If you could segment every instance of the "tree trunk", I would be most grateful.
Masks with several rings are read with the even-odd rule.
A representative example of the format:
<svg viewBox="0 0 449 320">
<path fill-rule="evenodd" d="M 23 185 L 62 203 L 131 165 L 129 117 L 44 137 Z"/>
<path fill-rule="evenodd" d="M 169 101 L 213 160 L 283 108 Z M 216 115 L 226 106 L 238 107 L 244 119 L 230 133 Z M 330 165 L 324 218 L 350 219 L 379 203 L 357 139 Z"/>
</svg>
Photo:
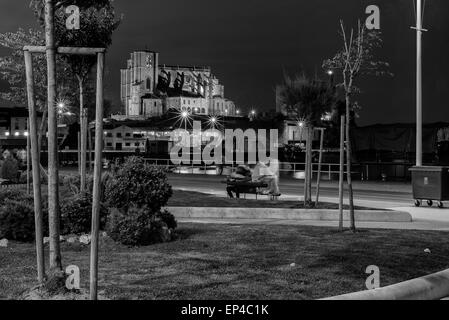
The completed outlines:
<svg viewBox="0 0 449 320">
<path fill-rule="evenodd" d="M 57 142 L 57 115 L 55 106 L 56 98 L 56 53 L 54 37 L 54 0 L 45 0 L 45 29 L 47 65 L 48 93 L 48 169 L 49 176 L 48 187 L 49 232 L 50 236 L 50 269 L 56 271 L 62 271 L 62 266 L 60 244 L 60 218 L 59 195 L 59 184 Z"/>
<path fill-rule="evenodd" d="M 320 193 L 321 179 L 322 163 L 323 157 L 324 137 L 324 132 L 325 132 L 322 128 L 320 131 L 320 142 L 319 161 L 318 168 L 316 193 L 316 197 L 315 206 L 317 206 L 319 202 Z"/>
<path fill-rule="evenodd" d="M 351 175 L 352 169 L 352 152 L 350 136 L 350 103 L 351 105 L 350 96 L 350 91 L 346 95 L 346 142 L 347 164 L 347 178 L 349 195 L 350 217 L 350 229 L 354 232 L 356 231 L 355 220 L 354 202 L 353 197 L 352 174 Z"/>
<path fill-rule="evenodd" d="M 93 174 L 93 167 L 92 150 L 93 152 L 92 143 L 92 136 L 91 131 L 88 124 L 88 131 L 87 129 L 88 138 L 88 142 L 89 156 L 88 154 L 89 162 L 89 168 L 90 174 Z"/>
<path fill-rule="evenodd" d="M 342 232 L 343 230 L 343 213 L 344 215 L 343 208 L 344 186 L 344 166 L 345 154 L 344 156 L 345 150 L 345 116 L 343 115 L 341 116 L 340 135 L 340 156 L 339 179 L 339 231 Z"/>
<path fill-rule="evenodd" d="M 25 57 L 28 103 L 29 112 L 28 129 L 29 134 L 27 138 L 28 142 L 27 165 L 29 175 L 30 163 L 32 160 L 33 182 L 34 214 L 35 218 L 35 234 L 38 280 L 41 285 L 44 283 L 45 277 L 45 259 L 44 255 L 43 230 L 42 197 L 41 192 L 39 152 L 38 143 L 37 117 L 35 101 L 34 76 L 32 65 L 32 57 L 30 51 L 25 51 Z M 29 180 L 27 182 L 29 186 Z"/>
<path fill-rule="evenodd" d="M 43 115 L 40 124 L 38 134 L 38 147 L 39 155 L 42 149 L 42 143 L 43 137 L 46 132 L 46 126 L 48 110 L 44 110 L 43 113 Z"/>
<path fill-rule="evenodd" d="M 310 144 L 308 144 L 309 162 L 308 173 L 308 200 L 309 206 L 313 206 L 312 195 L 312 190 L 313 170 L 313 138 L 314 130 L 312 126 L 309 130 L 309 138 Z"/>
<path fill-rule="evenodd" d="M 306 129 L 307 133 L 306 152 L 305 170 L 304 199 L 304 206 L 307 207 L 311 206 L 312 202 L 311 186 L 312 182 L 312 146 L 313 132 L 313 128 L 311 127 L 307 127 Z"/>
<path fill-rule="evenodd" d="M 80 191 L 83 195 L 86 191 L 86 179 L 87 157 L 87 123 L 86 115 L 87 111 L 84 107 L 84 90 L 83 79 L 78 76 L 79 89 L 80 109 L 80 142 L 79 146 L 80 150 L 80 160 L 79 165 L 80 171 L 79 169 L 80 175 Z"/>
</svg>

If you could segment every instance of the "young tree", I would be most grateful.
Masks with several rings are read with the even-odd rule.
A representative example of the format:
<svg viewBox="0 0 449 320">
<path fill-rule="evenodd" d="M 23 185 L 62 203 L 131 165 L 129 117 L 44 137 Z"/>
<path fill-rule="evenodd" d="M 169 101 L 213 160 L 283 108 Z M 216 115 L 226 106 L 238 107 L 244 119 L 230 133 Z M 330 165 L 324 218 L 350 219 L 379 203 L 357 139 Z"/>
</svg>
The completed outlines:
<svg viewBox="0 0 449 320">
<path fill-rule="evenodd" d="M 55 7 L 55 40 L 56 46 L 77 47 L 93 47 L 106 48 L 110 46 L 112 42 L 112 35 L 119 25 L 122 19 L 116 19 L 113 4 L 113 0 L 72 0 L 68 1 L 54 1 Z M 96 64 L 96 57 L 86 56 L 67 55 L 62 57 L 69 66 L 72 73 L 76 78 L 79 90 L 79 94 L 77 100 L 80 106 L 79 110 L 81 134 L 81 144 L 80 149 L 81 159 L 80 163 L 81 187 L 81 191 L 84 192 L 86 183 L 86 172 L 87 134 L 88 128 L 87 111 L 85 99 L 87 91 L 94 89 L 94 81 L 89 77 L 93 68 Z M 67 16 L 65 11 L 66 5 L 76 5 L 80 7 L 80 30 L 67 30 L 66 23 Z M 39 21 L 44 25 L 45 8 L 43 0 L 32 0 L 31 5 Z"/>
<path fill-rule="evenodd" d="M 303 75 L 292 78 L 285 74 L 283 84 L 280 91 L 280 102 L 285 105 L 289 113 L 299 118 L 306 132 L 307 140 L 306 152 L 305 187 L 304 198 L 305 206 L 313 206 L 312 195 L 312 147 L 314 128 L 322 124 L 323 115 L 332 110 L 335 102 L 335 92 L 327 83 L 319 80 L 312 80 Z"/>
<path fill-rule="evenodd" d="M 108 48 L 112 43 L 112 34 L 118 27 L 121 21 L 120 19 L 116 19 L 115 11 L 111 1 L 103 1 L 103 4 L 96 3 L 95 5 L 85 6 L 80 13 L 80 30 L 67 30 L 65 23 L 67 17 L 63 6 L 56 11 L 56 18 L 55 22 L 56 30 L 56 42 L 58 46 L 71 47 L 89 47 Z M 94 89 L 95 85 L 90 76 L 93 68 L 96 64 L 97 60 L 95 56 L 85 56 L 69 55 L 63 57 L 69 65 L 73 74 L 77 79 L 79 90 L 79 107 L 81 135 L 80 156 L 80 174 L 81 178 L 80 187 L 81 192 L 85 192 L 86 182 L 88 123 L 88 104 L 85 103 L 85 91 Z"/>
<path fill-rule="evenodd" d="M 379 61 L 376 57 L 376 52 L 382 45 L 382 41 L 380 32 L 375 30 L 369 31 L 359 20 L 357 30 L 352 29 L 349 33 L 345 30 L 344 22 L 340 20 L 341 34 L 343 41 L 343 47 L 334 57 L 323 62 L 323 67 L 327 69 L 340 71 L 344 82 L 338 86 L 344 90 L 346 109 L 346 127 L 347 179 L 349 192 L 350 214 L 350 227 L 352 231 L 356 231 L 351 169 L 352 171 L 352 152 L 350 131 L 351 125 L 351 114 L 354 112 L 352 99 L 355 94 L 359 93 L 356 83 L 360 76 L 369 74 L 378 76 L 387 74 L 391 74 L 387 70 L 389 66 L 388 62 Z"/>
<path fill-rule="evenodd" d="M 48 118 L 48 143 L 49 185 L 48 189 L 49 205 L 50 254 L 50 269 L 53 271 L 62 271 L 61 253 L 59 242 L 60 229 L 59 224 L 60 218 L 58 169 L 57 154 L 57 117 L 55 105 L 57 96 L 56 91 L 56 48 L 60 43 L 56 41 L 56 22 L 57 12 L 63 9 L 65 5 L 76 5 L 83 9 L 87 9 L 91 7 L 97 8 L 110 2 L 106 0 L 63 0 L 59 1 L 51 0 L 31 0 L 31 6 L 34 11 L 37 18 L 41 25 L 45 30 L 45 44 L 47 48 L 46 52 L 47 68 L 47 96 Z"/>
<path fill-rule="evenodd" d="M 23 53 L 23 47 L 26 45 L 33 45 L 37 46 L 44 45 L 45 41 L 43 33 L 39 30 L 29 29 L 28 30 L 20 29 L 15 32 L 0 33 L 0 46 L 10 50 L 10 55 L 0 57 L 0 78 L 6 81 L 9 86 L 8 90 L 4 92 L 0 92 L 0 97 L 5 100 L 13 103 L 17 105 L 27 105 L 27 99 L 25 69 Z M 45 56 L 41 55 L 34 55 L 33 59 L 34 61 L 33 66 L 35 79 L 36 105 L 43 115 L 39 128 L 39 149 L 41 149 L 42 139 L 46 131 L 46 125 L 47 111 L 46 107 L 47 101 L 47 77 Z M 74 86 L 74 82 L 70 80 L 66 71 L 69 67 L 61 57 L 58 62 L 62 71 L 58 75 L 58 81 L 60 90 L 68 92 L 73 92 Z"/>
</svg>

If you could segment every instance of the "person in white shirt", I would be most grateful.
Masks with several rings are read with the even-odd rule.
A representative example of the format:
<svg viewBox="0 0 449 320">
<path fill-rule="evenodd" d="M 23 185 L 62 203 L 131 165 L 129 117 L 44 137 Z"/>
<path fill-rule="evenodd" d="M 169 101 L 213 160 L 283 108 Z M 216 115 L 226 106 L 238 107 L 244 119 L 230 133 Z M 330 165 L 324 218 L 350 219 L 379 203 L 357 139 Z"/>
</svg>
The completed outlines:
<svg viewBox="0 0 449 320">
<path fill-rule="evenodd" d="M 276 196 L 280 196 L 279 181 L 278 175 L 279 167 L 278 162 L 274 159 L 270 159 L 268 163 L 269 165 L 268 167 L 264 162 L 259 162 L 256 166 L 253 171 L 252 177 L 254 182 L 265 182 L 268 186 L 267 190 L 262 193 L 264 194 Z"/>
</svg>

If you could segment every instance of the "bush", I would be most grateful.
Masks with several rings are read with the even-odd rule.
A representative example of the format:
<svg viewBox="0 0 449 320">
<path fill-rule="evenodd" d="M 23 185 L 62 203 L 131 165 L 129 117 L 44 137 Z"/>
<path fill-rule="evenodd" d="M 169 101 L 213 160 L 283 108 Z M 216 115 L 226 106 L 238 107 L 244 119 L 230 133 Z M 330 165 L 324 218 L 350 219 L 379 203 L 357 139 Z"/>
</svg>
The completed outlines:
<svg viewBox="0 0 449 320">
<path fill-rule="evenodd" d="M 146 207 L 153 212 L 158 212 L 162 207 L 166 205 L 169 199 L 172 195 L 172 189 L 167 180 L 165 172 L 157 167 L 146 164 L 143 159 L 136 157 L 129 157 L 120 169 L 115 173 L 113 177 L 107 181 L 105 189 L 105 200 L 109 207 L 116 208 L 127 208 L 132 205 L 139 208 Z"/>
<path fill-rule="evenodd" d="M 160 220 L 166 224 L 169 229 L 173 229 L 173 230 L 177 228 L 177 222 L 175 216 L 166 210 L 162 211 L 156 216 L 160 219 Z"/>
<path fill-rule="evenodd" d="M 70 191 L 73 195 L 77 195 L 81 192 L 80 191 L 81 180 L 79 175 L 64 175 L 66 176 L 62 176 L 62 185 L 65 187 L 70 190 Z M 86 175 L 86 192 L 90 194 L 94 193 L 93 192 L 93 176 L 91 175 Z"/>
<path fill-rule="evenodd" d="M 23 191 L 22 191 L 18 189 L 0 189 L 0 206 L 4 205 L 6 200 L 11 200 L 27 202 L 32 204 L 34 200 L 33 201 L 33 197 L 30 196 Z"/>
<path fill-rule="evenodd" d="M 6 200 L 0 208 L 0 238 L 4 238 L 12 240 L 27 242 L 32 241 L 34 237 L 35 224 L 34 219 L 34 210 L 33 206 L 26 202 L 22 202 L 14 200 Z"/>
<path fill-rule="evenodd" d="M 138 245 L 147 245 L 171 240 L 171 231 L 168 229 L 174 229 L 177 227 L 176 218 L 165 210 L 161 212 L 161 208 L 165 206 L 172 195 L 172 189 L 167 180 L 165 172 L 157 167 L 146 164 L 143 159 L 136 157 L 131 157 L 126 160 L 122 167 L 111 175 L 104 178 L 105 190 L 104 195 L 105 201 L 111 210 L 107 227 L 108 233 L 112 239 L 125 245 L 135 246 Z"/>
<path fill-rule="evenodd" d="M 80 175 L 66 175 L 62 177 L 62 185 L 70 191 L 72 195 L 80 195 Z M 104 203 L 104 193 L 106 184 L 113 178 L 112 174 L 108 172 L 104 172 L 101 177 L 101 190 L 100 201 Z M 92 175 L 86 175 L 86 193 L 92 195 L 93 193 L 94 179 Z"/>
<path fill-rule="evenodd" d="M 151 214 L 147 208 L 130 207 L 126 212 L 124 210 L 112 209 L 109 218 L 107 230 L 110 237 L 115 241 L 129 246 L 146 245 L 150 244 L 151 234 Z"/>
<path fill-rule="evenodd" d="M 0 190 L 0 238 L 5 238 L 11 240 L 21 241 L 26 242 L 33 241 L 35 236 L 34 198 L 19 190 Z M 46 201 L 43 201 L 42 207 L 43 219 L 43 228 L 44 236 L 48 236 L 48 206 Z"/>
<path fill-rule="evenodd" d="M 3 163 L 1 167 L 0 176 L 0 178 L 7 180 L 14 181 L 12 182 L 17 182 L 19 177 L 19 172 L 18 163 L 15 159 L 11 158 L 7 158 Z"/>
<path fill-rule="evenodd" d="M 18 182 L 20 184 L 26 184 L 27 182 L 27 171 L 24 171 L 20 173 L 20 176 Z M 32 174 L 30 171 L 30 183 L 32 183 Z"/>
<path fill-rule="evenodd" d="M 107 227 L 108 235 L 115 241 L 128 246 L 144 246 L 162 242 L 166 242 L 171 240 L 170 228 L 161 217 L 169 218 L 169 214 L 167 212 L 155 214 L 154 215 L 148 207 L 139 208 L 135 207 L 131 207 L 126 211 L 123 209 L 112 209 L 108 220 Z M 167 219 L 172 225 L 176 224 L 176 220 L 170 218 L 171 219 Z"/>
<path fill-rule="evenodd" d="M 61 208 L 61 212 L 62 230 L 64 234 L 83 234 L 91 232 L 92 210 L 92 197 L 87 195 L 76 195 L 71 198 L 67 199 Z M 107 217 L 108 213 L 104 207 L 102 206 L 100 210 L 100 229 L 103 231 L 106 225 Z"/>
</svg>

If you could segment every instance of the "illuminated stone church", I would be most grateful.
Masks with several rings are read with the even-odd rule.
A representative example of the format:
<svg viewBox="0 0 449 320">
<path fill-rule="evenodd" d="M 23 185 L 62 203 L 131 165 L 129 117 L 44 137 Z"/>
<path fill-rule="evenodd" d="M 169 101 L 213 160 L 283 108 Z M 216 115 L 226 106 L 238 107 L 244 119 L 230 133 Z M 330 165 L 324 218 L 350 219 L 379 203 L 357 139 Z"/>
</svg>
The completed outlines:
<svg viewBox="0 0 449 320">
<path fill-rule="evenodd" d="M 159 53 L 150 51 L 137 51 L 132 53 L 130 58 L 127 62 L 127 68 L 121 70 L 121 98 L 127 117 L 150 117 L 162 115 L 171 109 L 188 112 L 194 114 L 215 115 L 234 116 L 236 112 L 235 104 L 224 96 L 224 86 L 220 84 L 218 79 L 213 75 L 210 67 L 167 66 L 159 64 Z"/>
</svg>

